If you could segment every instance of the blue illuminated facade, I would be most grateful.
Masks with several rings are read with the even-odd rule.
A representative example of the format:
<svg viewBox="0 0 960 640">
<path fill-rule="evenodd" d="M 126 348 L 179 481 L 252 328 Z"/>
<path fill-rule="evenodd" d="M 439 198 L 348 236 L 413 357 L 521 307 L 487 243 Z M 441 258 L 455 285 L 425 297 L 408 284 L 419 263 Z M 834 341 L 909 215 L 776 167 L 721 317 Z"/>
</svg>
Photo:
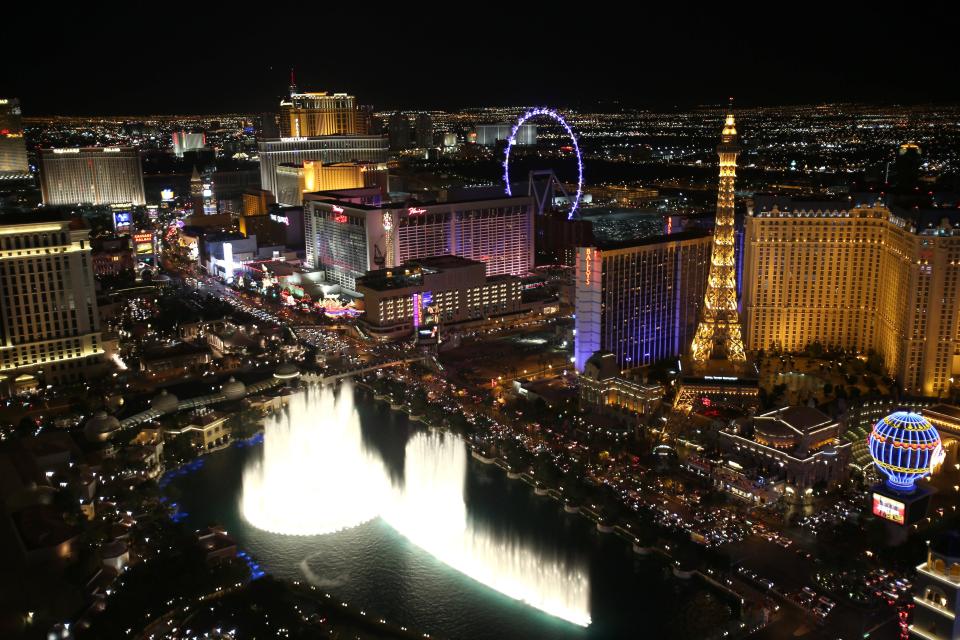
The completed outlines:
<svg viewBox="0 0 960 640">
<path fill-rule="evenodd" d="M 688 349 L 695 333 L 700 306 L 703 301 L 710 261 L 711 237 L 702 232 L 696 231 L 645 239 L 630 243 L 610 243 L 578 248 L 575 300 L 575 365 L 581 373 L 587 360 L 600 349 L 615 354 L 618 368 L 627 369 L 649 365 L 657 361 L 678 357 Z"/>
</svg>

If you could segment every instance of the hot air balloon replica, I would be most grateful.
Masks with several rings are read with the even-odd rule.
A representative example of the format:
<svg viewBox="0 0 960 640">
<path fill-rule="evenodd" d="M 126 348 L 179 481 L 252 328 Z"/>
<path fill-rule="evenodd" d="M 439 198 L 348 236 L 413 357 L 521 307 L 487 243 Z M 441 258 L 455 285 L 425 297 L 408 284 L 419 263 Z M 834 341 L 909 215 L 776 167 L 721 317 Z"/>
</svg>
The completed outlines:
<svg viewBox="0 0 960 640">
<path fill-rule="evenodd" d="M 876 467 L 885 477 L 885 481 L 873 488 L 873 514 L 899 525 L 909 525 L 924 517 L 932 489 L 918 486 L 917 482 L 932 473 L 944 460 L 944 451 L 940 436 L 935 427 L 922 415 L 906 411 L 897 411 L 879 420 L 874 426 L 868 438 L 868 447 Z"/>
</svg>

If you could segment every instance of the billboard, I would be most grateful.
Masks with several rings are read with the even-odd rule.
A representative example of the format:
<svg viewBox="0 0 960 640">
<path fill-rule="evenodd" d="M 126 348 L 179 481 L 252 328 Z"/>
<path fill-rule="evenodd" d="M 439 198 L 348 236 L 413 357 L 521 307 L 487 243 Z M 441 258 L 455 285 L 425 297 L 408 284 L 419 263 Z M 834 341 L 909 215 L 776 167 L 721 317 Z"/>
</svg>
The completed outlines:
<svg viewBox="0 0 960 640">
<path fill-rule="evenodd" d="M 877 493 L 873 493 L 872 513 L 877 516 L 898 524 L 904 524 L 906 519 L 906 507 L 904 503 L 887 496 Z"/>
<path fill-rule="evenodd" d="M 114 211 L 113 213 L 114 229 L 118 232 L 129 232 L 132 224 L 132 215 L 130 211 Z"/>
<path fill-rule="evenodd" d="M 140 232 L 133 235 L 133 239 L 135 246 L 135 253 L 138 255 L 154 254 L 154 236 L 152 232 Z"/>
<path fill-rule="evenodd" d="M 418 342 L 423 343 L 436 343 L 438 336 L 438 310 L 433 301 L 432 291 L 427 291 L 422 293 L 414 293 L 412 297 L 413 315 L 413 325 L 415 329 Z"/>
</svg>

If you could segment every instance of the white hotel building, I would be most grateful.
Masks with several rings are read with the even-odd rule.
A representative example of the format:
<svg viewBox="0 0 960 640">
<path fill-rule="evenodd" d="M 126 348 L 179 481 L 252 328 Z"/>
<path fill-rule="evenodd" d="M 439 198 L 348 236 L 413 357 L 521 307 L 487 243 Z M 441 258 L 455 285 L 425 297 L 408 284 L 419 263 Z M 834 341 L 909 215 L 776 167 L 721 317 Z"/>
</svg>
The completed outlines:
<svg viewBox="0 0 960 640">
<path fill-rule="evenodd" d="M 434 256 L 453 255 L 484 263 L 487 276 L 506 275 L 523 276 L 532 268 L 534 255 L 533 204 L 530 196 L 521 196 L 424 204 L 396 203 L 366 204 L 359 198 L 332 199 L 329 193 L 304 194 L 304 220 L 307 265 L 325 270 L 327 280 L 355 292 L 357 278 L 374 269 L 397 266 L 409 261 Z"/>
</svg>

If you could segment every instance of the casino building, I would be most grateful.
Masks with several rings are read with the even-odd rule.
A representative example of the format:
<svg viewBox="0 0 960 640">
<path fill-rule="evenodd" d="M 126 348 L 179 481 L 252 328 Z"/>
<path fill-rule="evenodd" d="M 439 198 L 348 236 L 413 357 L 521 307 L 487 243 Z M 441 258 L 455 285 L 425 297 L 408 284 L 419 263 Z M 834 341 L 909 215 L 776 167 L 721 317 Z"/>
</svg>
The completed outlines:
<svg viewBox="0 0 960 640">
<path fill-rule="evenodd" d="M 841 482 L 847 477 L 851 443 L 839 441 L 840 424 L 815 408 L 794 406 L 773 411 L 736 422 L 732 428 L 721 431 L 720 447 L 735 458 L 736 465 L 766 478 L 783 480 L 785 497 L 800 500 L 812 493 L 814 485 L 821 482 L 829 486 Z"/>
<path fill-rule="evenodd" d="M 814 342 L 863 353 L 873 350 L 883 357 L 886 370 L 910 396 L 945 397 L 960 376 L 960 217 L 951 210 L 899 210 L 865 196 L 849 201 L 812 202 L 758 195 L 746 218 L 742 303 L 746 334 L 746 347 L 748 351 L 776 348 L 792 352 L 801 351 Z"/>
<path fill-rule="evenodd" d="M 618 368 L 625 369 L 647 365 L 662 359 L 679 356 L 688 347 L 696 331 L 699 308 L 703 301 L 710 261 L 711 239 L 705 232 L 693 231 L 623 243 L 596 243 L 592 246 L 578 248 L 575 297 L 576 313 L 575 360 L 577 370 L 583 372 L 587 361 L 600 350 L 615 354 Z"/>
<path fill-rule="evenodd" d="M 100 368 L 104 352 L 99 323 L 89 231 L 78 222 L 63 218 L 54 212 L 40 210 L 26 214 L 9 214 L 0 219 L 0 396 L 13 392 L 30 380 L 53 384 L 82 380 L 90 370 Z"/>
<path fill-rule="evenodd" d="M 307 266 L 325 270 L 328 281 L 356 292 L 356 281 L 370 270 L 396 267 L 409 261 L 434 256 L 452 255 L 483 262 L 487 276 L 507 275 L 524 276 L 533 265 L 533 204 L 530 196 L 521 196 L 423 203 L 381 203 L 377 189 L 336 192 L 304 194 L 304 222 Z M 360 198 L 348 197 L 349 192 L 370 192 L 369 197 Z"/>
<path fill-rule="evenodd" d="M 30 176 L 27 150 L 23 130 L 21 109 L 18 98 L 0 98 L 0 180 L 12 178 L 17 179 Z"/>
<path fill-rule="evenodd" d="M 96 205 L 127 204 L 138 206 L 146 204 L 140 152 L 132 147 L 90 147 L 86 148 L 68 148 L 44 149 L 40 151 L 40 174 L 43 202 L 47 205 L 73 205 L 84 203 Z"/>
<path fill-rule="evenodd" d="M 324 165 L 355 162 L 383 163 L 387 161 L 389 152 L 389 144 L 387 136 L 369 135 L 327 135 L 311 137 L 291 137 L 275 139 L 268 139 L 258 142 L 262 188 L 277 196 L 278 191 L 277 176 L 278 167 L 285 164 L 300 166 L 309 161 L 318 161 Z"/>
<path fill-rule="evenodd" d="M 487 320 L 514 315 L 525 310 L 522 306 L 521 279 L 507 274 L 487 277 L 484 263 L 452 255 L 444 255 L 412 260 L 398 267 L 372 271 L 357 281 L 357 291 L 363 295 L 364 316 L 360 320 L 361 328 L 379 340 L 399 339 L 411 336 L 414 330 L 433 325 L 441 327 L 473 326 Z"/>
<path fill-rule="evenodd" d="M 287 206 L 301 206 L 303 202 L 303 194 L 309 192 L 372 187 L 379 188 L 385 196 L 388 191 L 388 171 L 386 163 L 348 162 L 325 165 L 318 161 L 306 161 L 302 165 L 284 164 L 277 167 L 276 181 L 277 185 L 276 200 L 279 204 Z"/>
</svg>

